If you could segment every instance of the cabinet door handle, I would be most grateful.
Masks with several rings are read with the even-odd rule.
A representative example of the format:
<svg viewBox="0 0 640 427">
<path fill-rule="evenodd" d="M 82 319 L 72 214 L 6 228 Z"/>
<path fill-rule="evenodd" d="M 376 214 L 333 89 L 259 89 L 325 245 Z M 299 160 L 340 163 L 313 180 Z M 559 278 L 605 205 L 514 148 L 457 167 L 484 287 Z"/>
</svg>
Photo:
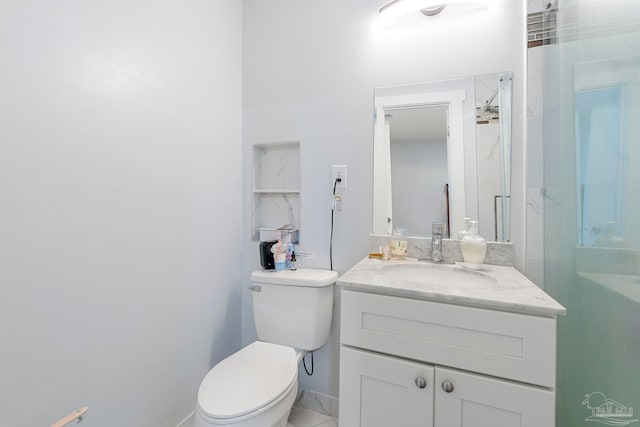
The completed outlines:
<svg viewBox="0 0 640 427">
<path fill-rule="evenodd" d="M 418 388 L 423 389 L 427 386 L 427 381 L 423 378 L 421 377 L 419 377 L 415 379 L 415 383 Z"/>
<path fill-rule="evenodd" d="M 449 381 L 444 381 L 442 384 L 442 389 L 447 393 L 451 393 L 454 389 L 454 388 L 453 384 Z"/>
</svg>

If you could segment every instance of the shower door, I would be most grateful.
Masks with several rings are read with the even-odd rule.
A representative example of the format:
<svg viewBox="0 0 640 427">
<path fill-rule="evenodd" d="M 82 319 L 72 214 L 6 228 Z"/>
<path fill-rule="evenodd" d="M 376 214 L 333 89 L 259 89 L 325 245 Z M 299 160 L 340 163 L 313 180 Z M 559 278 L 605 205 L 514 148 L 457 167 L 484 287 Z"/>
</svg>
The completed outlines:
<svg viewBox="0 0 640 427">
<path fill-rule="evenodd" d="M 567 308 L 567 316 L 558 320 L 558 336 L 557 427 L 640 425 L 640 270 L 640 97 L 640 2 L 619 0 L 600 1 L 580 0 L 561 0 L 551 7 L 557 7 L 557 38 L 544 54 L 543 92 L 544 116 L 544 285 L 546 290 Z"/>
</svg>

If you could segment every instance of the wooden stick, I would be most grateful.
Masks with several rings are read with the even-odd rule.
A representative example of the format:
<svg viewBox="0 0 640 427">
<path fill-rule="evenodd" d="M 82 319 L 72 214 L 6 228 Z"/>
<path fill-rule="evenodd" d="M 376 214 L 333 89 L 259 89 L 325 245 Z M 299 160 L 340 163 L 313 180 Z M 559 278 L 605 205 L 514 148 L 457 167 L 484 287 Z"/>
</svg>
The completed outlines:
<svg viewBox="0 0 640 427">
<path fill-rule="evenodd" d="M 447 183 L 444 188 L 445 197 L 446 205 L 446 225 L 447 229 L 443 231 L 443 237 L 450 238 L 451 238 L 451 231 L 450 227 L 451 223 L 450 219 L 450 215 L 449 196 L 450 196 L 449 191 L 449 184 Z M 446 232 L 446 236 L 444 235 Z"/>
<path fill-rule="evenodd" d="M 86 414 L 88 410 L 88 406 L 84 406 L 80 408 L 54 423 L 49 427 L 64 427 L 73 421 L 77 419 L 80 421 L 82 417 Z"/>
</svg>

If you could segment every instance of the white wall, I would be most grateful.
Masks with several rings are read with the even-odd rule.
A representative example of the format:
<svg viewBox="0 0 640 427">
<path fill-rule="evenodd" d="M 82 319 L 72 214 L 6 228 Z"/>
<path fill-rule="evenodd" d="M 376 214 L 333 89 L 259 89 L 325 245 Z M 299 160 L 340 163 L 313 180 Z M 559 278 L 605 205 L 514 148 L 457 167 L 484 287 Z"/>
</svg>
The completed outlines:
<svg viewBox="0 0 640 427">
<path fill-rule="evenodd" d="M 372 189 L 373 105 L 373 87 L 425 81 L 510 70 L 514 72 L 514 102 L 512 202 L 512 235 L 518 267 L 522 267 L 524 240 L 523 231 L 524 115 L 525 83 L 524 12 L 522 1 L 496 0 L 490 2 L 490 9 L 479 15 L 465 18 L 441 16 L 433 20 L 427 20 L 419 30 L 388 33 L 375 32 L 372 27 L 378 8 L 385 4 L 386 0 L 317 1 L 307 0 L 245 0 L 243 66 L 243 124 L 245 193 L 243 263 L 243 344 L 253 340 L 255 335 L 250 308 L 250 296 L 246 288 L 250 271 L 259 265 L 257 243 L 249 241 L 251 162 L 250 145 L 258 141 L 301 140 L 302 246 L 318 253 L 317 260 L 306 260 L 306 266 L 328 268 L 331 195 L 331 164 L 348 164 L 348 188 L 343 191 L 343 212 L 337 214 L 334 244 L 334 267 L 341 274 L 366 255 L 371 224 Z M 336 315 L 333 334 L 327 346 L 316 353 L 316 374 L 308 379 L 304 373 L 300 375 L 300 388 L 338 395 L 338 340 Z"/>
<path fill-rule="evenodd" d="M 92 426 L 175 426 L 194 406 L 198 384 L 211 364 L 239 348 L 241 199 L 241 41 L 242 3 L 235 0 L 78 2 L 69 0 L 50 2 L 20 0 L 0 3 L 0 373 L 0 425 L 14 427 L 46 426 L 84 404 L 90 407 L 86 423 Z"/>
</svg>

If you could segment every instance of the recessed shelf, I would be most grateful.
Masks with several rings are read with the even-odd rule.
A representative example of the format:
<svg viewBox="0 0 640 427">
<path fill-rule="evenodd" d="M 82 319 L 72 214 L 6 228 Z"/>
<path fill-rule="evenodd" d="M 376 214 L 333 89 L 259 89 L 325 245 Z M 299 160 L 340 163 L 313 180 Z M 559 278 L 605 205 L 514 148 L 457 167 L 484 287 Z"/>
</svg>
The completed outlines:
<svg viewBox="0 0 640 427">
<path fill-rule="evenodd" d="M 295 190 L 275 189 L 261 189 L 259 190 L 253 190 L 254 193 L 259 194 L 299 194 L 300 192 L 299 190 Z"/>
<path fill-rule="evenodd" d="M 253 240 L 262 240 L 265 236 L 278 234 L 275 230 L 283 228 L 296 230 L 295 237 L 300 226 L 300 142 L 276 142 L 253 144 L 253 165 L 252 216 Z M 269 234 L 268 229 L 274 232 Z"/>
<path fill-rule="evenodd" d="M 276 240 L 282 238 L 282 240 L 288 242 L 296 244 L 299 243 L 299 231 L 295 229 L 282 229 L 280 228 L 276 229 L 268 227 L 256 227 L 256 231 L 259 236 L 259 240 L 262 241 Z"/>
</svg>

